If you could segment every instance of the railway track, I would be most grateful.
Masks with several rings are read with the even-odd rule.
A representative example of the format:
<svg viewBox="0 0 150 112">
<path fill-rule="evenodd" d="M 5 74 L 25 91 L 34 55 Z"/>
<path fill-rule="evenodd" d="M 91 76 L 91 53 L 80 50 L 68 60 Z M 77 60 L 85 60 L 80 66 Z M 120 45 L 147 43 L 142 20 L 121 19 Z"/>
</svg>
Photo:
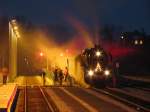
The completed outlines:
<svg viewBox="0 0 150 112">
<path fill-rule="evenodd" d="M 150 88 L 138 87 L 134 87 L 133 85 L 133 88 L 142 90 L 148 92 L 150 92 Z"/>
<path fill-rule="evenodd" d="M 25 92 L 26 99 L 25 102 L 26 102 L 25 105 L 25 112 L 56 112 L 56 108 L 55 110 L 54 106 L 52 106 L 50 102 L 51 102 L 53 101 L 49 101 L 47 97 L 46 96 L 46 95 L 41 87 L 33 87 L 35 88 L 30 87 L 26 87 Z"/>
<path fill-rule="evenodd" d="M 20 94 L 18 99 L 17 110 L 16 108 L 15 112 L 59 112 L 59 111 L 57 107 L 50 97 L 45 91 L 44 88 L 38 86 L 34 87 L 29 86 L 25 86 L 24 88 L 20 90 Z"/>
<path fill-rule="evenodd" d="M 150 102 L 145 101 L 141 99 L 137 98 L 133 96 L 130 96 L 126 94 L 116 91 L 114 91 L 110 89 L 106 88 L 107 89 L 100 89 L 92 88 L 94 91 L 107 95 L 114 99 L 123 103 L 126 105 L 128 105 L 128 106 L 133 108 L 140 112 L 150 112 Z"/>
<path fill-rule="evenodd" d="M 18 88 L 19 94 L 16 106 L 15 112 L 25 112 L 25 91 L 24 87 L 20 87 Z"/>
</svg>

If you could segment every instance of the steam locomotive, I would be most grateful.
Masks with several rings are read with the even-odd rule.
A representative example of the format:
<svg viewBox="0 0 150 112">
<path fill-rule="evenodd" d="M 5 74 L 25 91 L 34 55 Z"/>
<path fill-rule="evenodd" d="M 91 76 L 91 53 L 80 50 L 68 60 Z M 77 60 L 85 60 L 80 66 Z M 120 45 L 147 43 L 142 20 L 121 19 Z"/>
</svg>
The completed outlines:
<svg viewBox="0 0 150 112">
<path fill-rule="evenodd" d="M 111 54 L 106 52 L 100 45 L 95 45 L 93 48 L 85 49 L 79 57 L 80 61 L 80 64 L 83 70 L 84 76 L 84 78 L 85 82 L 91 85 L 98 86 L 105 86 L 111 83 L 112 81 L 113 70 L 112 65 L 112 58 Z"/>
</svg>

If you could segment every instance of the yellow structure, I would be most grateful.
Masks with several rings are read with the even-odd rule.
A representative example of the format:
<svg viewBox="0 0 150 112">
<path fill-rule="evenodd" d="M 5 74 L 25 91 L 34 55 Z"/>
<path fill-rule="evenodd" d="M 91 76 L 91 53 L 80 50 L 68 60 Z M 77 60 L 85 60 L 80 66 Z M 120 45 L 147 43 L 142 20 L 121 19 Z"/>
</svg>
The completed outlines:
<svg viewBox="0 0 150 112">
<path fill-rule="evenodd" d="M 20 38 L 20 35 L 18 31 L 18 27 L 15 18 L 13 21 L 12 19 L 9 23 L 9 80 L 12 82 L 17 75 L 17 38 Z"/>
<path fill-rule="evenodd" d="M 10 83 L 6 85 L 0 85 L 0 112 L 2 108 L 3 109 L 4 109 L 8 112 L 10 112 L 14 99 L 17 91 L 17 85 L 15 84 Z"/>
</svg>

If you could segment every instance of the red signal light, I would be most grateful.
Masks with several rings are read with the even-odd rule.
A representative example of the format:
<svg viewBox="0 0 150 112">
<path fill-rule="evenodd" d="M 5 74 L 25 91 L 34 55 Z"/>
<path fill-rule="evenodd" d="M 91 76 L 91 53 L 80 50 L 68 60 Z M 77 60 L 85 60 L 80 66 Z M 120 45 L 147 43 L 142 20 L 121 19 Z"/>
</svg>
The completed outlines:
<svg viewBox="0 0 150 112">
<path fill-rule="evenodd" d="M 40 52 L 40 56 L 42 57 L 44 55 L 43 52 Z"/>
</svg>

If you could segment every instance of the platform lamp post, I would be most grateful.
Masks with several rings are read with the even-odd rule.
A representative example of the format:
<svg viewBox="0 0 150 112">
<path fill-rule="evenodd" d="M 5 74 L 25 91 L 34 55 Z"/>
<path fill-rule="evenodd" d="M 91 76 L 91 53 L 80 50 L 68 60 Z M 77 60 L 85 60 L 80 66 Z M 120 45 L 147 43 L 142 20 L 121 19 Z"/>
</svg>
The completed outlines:
<svg viewBox="0 0 150 112">
<path fill-rule="evenodd" d="M 17 21 L 14 19 L 10 21 L 9 22 L 9 78 L 10 82 L 13 82 L 14 79 L 17 75 L 17 39 L 21 37 L 20 36 L 18 29 Z"/>
<path fill-rule="evenodd" d="M 46 66 L 47 72 L 49 70 L 49 66 L 48 53 L 48 49 L 46 47 Z"/>
<path fill-rule="evenodd" d="M 50 69 L 49 68 L 49 64 L 48 60 L 49 62 L 48 58 L 47 49 L 46 50 L 46 54 L 42 53 L 44 52 L 40 52 L 40 57 L 42 58 L 45 54 L 46 57 L 45 56 L 46 60 L 46 70 Z"/>
<path fill-rule="evenodd" d="M 68 59 L 66 59 L 68 71 L 69 73 L 69 56 L 68 55 L 69 51 L 70 50 L 66 49 L 66 58 Z"/>
</svg>

